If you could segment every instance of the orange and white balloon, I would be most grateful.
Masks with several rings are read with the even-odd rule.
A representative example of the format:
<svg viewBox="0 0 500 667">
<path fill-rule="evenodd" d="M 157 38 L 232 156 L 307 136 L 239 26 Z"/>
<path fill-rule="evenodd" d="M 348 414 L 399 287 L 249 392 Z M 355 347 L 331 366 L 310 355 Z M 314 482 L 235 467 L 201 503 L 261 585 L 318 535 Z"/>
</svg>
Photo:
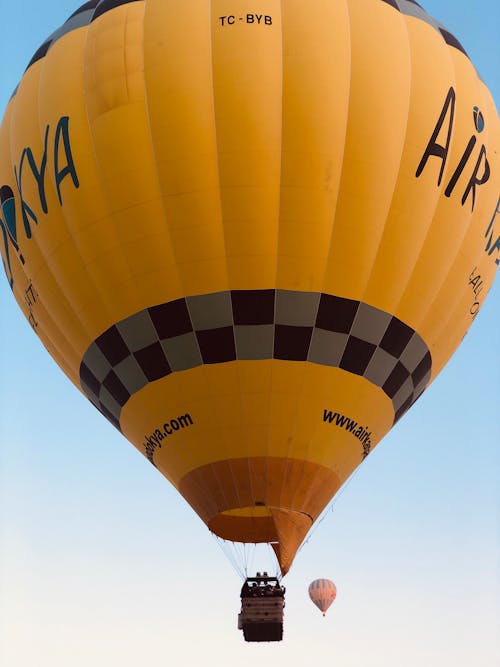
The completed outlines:
<svg viewBox="0 0 500 667">
<path fill-rule="evenodd" d="M 325 617 L 326 612 L 336 598 L 337 592 L 336 586 L 331 580 L 325 579 L 317 579 L 310 584 L 308 592 L 312 601 L 320 610 Z"/>
</svg>

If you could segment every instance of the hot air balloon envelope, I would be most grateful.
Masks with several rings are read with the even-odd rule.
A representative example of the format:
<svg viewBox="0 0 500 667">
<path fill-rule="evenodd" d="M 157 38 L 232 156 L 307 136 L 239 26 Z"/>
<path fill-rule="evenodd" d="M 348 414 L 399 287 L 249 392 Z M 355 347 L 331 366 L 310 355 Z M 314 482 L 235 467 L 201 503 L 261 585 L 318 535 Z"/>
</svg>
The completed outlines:
<svg viewBox="0 0 500 667">
<path fill-rule="evenodd" d="M 500 137 L 498 116 L 491 97 L 458 39 L 414 2 L 400 0 L 255 0 L 250 11 L 231 0 L 92 0 L 82 5 L 35 53 L 7 107 L 0 130 L 0 248 L 8 282 L 19 305 L 41 342 L 80 391 L 179 491 L 212 531 L 226 540 L 272 543 L 283 574 L 287 572 L 306 533 L 339 488 L 420 396 L 450 358 L 476 316 L 493 279 L 500 258 L 499 184 Z"/>
<path fill-rule="evenodd" d="M 326 612 L 336 597 L 337 593 L 336 586 L 331 580 L 325 579 L 317 579 L 311 583 L 308 590 L 310 598 L 314 604 L 318 607 L 325 617 Z"/>
</svg>

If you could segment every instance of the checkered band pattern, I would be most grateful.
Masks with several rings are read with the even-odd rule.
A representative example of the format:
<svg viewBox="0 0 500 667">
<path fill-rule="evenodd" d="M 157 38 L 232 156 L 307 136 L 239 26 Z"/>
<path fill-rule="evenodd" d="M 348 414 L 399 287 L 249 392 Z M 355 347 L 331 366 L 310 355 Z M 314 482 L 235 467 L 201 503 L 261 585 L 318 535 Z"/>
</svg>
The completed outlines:
<svg viewBox="0 0 500 667">
<path fill-rule="evenodd" d="M 393 402 L 396 422 L 424 391 L 430 379 L 432 362 L 429 349 L 417 332 L 397 318 L 366 303 L 327 294 L 272 289 L 268 290 L 228 291 L 183 298 L 150 307 L 134 314 L 113 325 L 93 342 L 85 353 L 80 368 L 81 387 L 92 402 L 119 430 L 121 410 L 130 397 L 149 383 L 171 374 L 203 365 L 243 360 L 279 359 L 289 361 L 303 361 L 339 368 L 362 377 L 382 389 Z"/>
<path fill-rule="evenodd" d="M 441 35 L 447 44 L 459 50 L 468 57 L 468 55 L 458 39 L 452 34 L 438 21 L 431 16 L 414 0 L 382 0 L 393 7 L 397 10 L 406 15 L 415 17 L 424 21 L 436 29 Z"/>
<path fill-rule="evenodd" d="M 52 45 L 64 35 L 78 28 L 88 25 L 103 14 L 119 6 L 141 0 L 91 0 L 86 2 L 70 16 L 64 24 L 48 37 L 35 53 L 29 63 L 27 69 L 33 64 L 45 56 Z M 459 41 L 440 23 L 432 17 L 414 0 L 381 0 L 403 14 L 415 17 L 426 22 L 439 32 L 447 44 L 456 48 L 467 55 Z"/>
<path fill-rule="evenodd" d="M 46 55 L 50 47 L 59 39 L 66 34 L 78 28 L 88 25 L 97 18 L 106 12 L 111 10 L 115 7 L 140 0 L 90 0 L 82 5 L 55 31 L 49 36 L 37 50 L 31 59 L 26 69 Z"/>
</svg>

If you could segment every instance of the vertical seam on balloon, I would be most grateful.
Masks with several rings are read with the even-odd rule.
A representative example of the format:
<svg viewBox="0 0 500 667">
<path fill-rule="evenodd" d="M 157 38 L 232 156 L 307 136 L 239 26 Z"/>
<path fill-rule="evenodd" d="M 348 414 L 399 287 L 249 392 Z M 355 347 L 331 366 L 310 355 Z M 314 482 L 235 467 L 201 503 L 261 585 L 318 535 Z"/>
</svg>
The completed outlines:
<svg viewBox="0 0 500 667">
<path fill-rule="evenodd" d="M 312 334 L 308 346 L 308 352 L 304 366 L 303 374 L 301 379 L 299 406 L 302 402 L 302 398 L 304 389 L 306 382 L 306 378 L 309 373 L 309 365 L 307 362 L 311 348 L 312 342 Z M 312 446 L 312 443 L 319 429 L 319 421 L 313 434 L 307 443 L 307 454 L 302 458 L 307 459 Z M 330 234 L 329 246 L 327 259 L 330 253 L 335 221 L 335 212 L 334 214 Z M 336 209 L 338 202 L 338 193 L 340 190 L 340 186 L 342 179 L 342 175 L 343 167 L 342 167 L 337 186 L 337 198 L 335 208 Z M 318 315 L 321 299 L 321 291 L 320 293 L 320 297 L 317 302 L 316 310 L 315 323 Z M 294 500 L 301 484 L 297 484 L 296 490 L 292 499 Z M 302 468 L 301 481 L 302 481 L 305 471 L 305 465 L 303 464 Z M 298 417 L 297 415 L 293 430 L 295 432 L 298 421 Z M 346 132 L 345 137 L 347 136 L 348 118 L 348 113 L 346 119 Z M 349 18 L 349 6 L 346 2 L 347 14 Z M 318 470 L 313 474 L 316 478 L 319 474 Z M 327 270 L 327 260 L 325 263 L 325 275 Z M 344 140 L 344 154 L 345 150 L 346 137 Z M 325 458 L 323 456 L 322 466 Z M 347 26 L 350 28 L 350 21 Z M 324 285 L 324 277 L 323 279 L 323 287 Z M 318 517 L 314 517 L 313 521 Z M 349 66 L 351 62 L 349 59 Z"/>
<path fill-rule="evenodd" d="M 404 28 L 408 36 L 407 43 L 408 47 L 407 51 L 409 67 L 410 72 L 408 82 L 408 97 L 405 129 L 402 136 L 398 170 L 394 179 L 391 198 L 387 206 L 385 221 L 382 232 L 379 237 L 377 251 L 373 259 L 370 271 L 367 277 L 361 299 L 362 302 L 367 303 L 366 296 L 379 256 L 381 247 L 384 237 L 387 233 L 387 220 L 393 205 L 394 197 L 398 184 L 401 173 L 401 158 L 404 154 L 408 133 L 408 110 L 410 107 L 412 90 L 411 86 L 412 72 L 412 66 L 411 68 L 412 58 L 411 48 L 408 43 L 409 39 L 408 28 L 406 19 L 402 12 L 399 12 L 400 19 L 404 24 Z M 339 471 L 344 469 L 349 456 L 347 452 L 339 464 Z M 355 471 L 353 471 L 346 479 L 341 481 L 341 488 L 349 478 L 350 479 Z M 372 443 L 370 451 L 372 451 L 379 442 L 374 439 Z M 395 411 L 395 420 L 396 418 L 396 409 Z"/>
<path fill-rule="evenodd" d="M 292 451 L 292 442 L 298 425 L 301 401 L 306 377 L 308 373 L 307 355 L 305 360 L 300 361 L 300 389 L 296 398 L 296 402 L 297 408 L 294 415 L 293 422 L 290 426 L 289 435 L 285 459 L 285 473 L 283 477 L 283 484 L 280 493 L 280 507 L 282 507 L 282 499 L 287 476 L 293 465 L 290 463 Z M 295 490 L 290 501 L 290 507 L 295 507 L 294 500 L 299 489 L 305 473 L 307 456 L 302 457 L 300 478 L 297 482 Z M 274 319 L 275 325 L 275 333 L 277 321 L 276 312 L 278 300 L 278 289 L 276 289 L 275 304 L 275 315 Z M 284 100 L 284 87 L 282 83 L 282 100 Z M 276 286 L 277 288 L 278 264 L 278 259 L 277 262 Z M 308 349 L 308 354 L 312 338 L 312 331 Z M 283 52 L 283 65 L 284 63 L 284 50 Z M 282 65 L 282 72 L 285 70 Z M 319 298 L 318 300 L 318 309 L 319 307 Z M 283 123 L 282 125 L 282 133 L 283 131 Z"/>
<path fill-rule="evenodd" d="M 220 216 L 220 224 L 222 228 L 222 236 L 224 248 L 224 260 L 226 272 L 226 278 L 228 290 L 230 292 L 228 263 L 227 265 L 226 238 L 224 220 L 224 212 L 222 199 L 218 136 L 217 125 L 216 100 L 215 91 L 214 64 L 213 25 L 212 19 L 213 11 L 213 0 L 208 0 L 208 19 L 210 58 L 210 70 L 212 97 L 212 103 L 214 134 L 215 157 L 217 169 L 219 206 Z M 228 449 L 228 443 L 226 439 L 224 448 L 227 452 L 228 466 L 230 471 L 233 484 L 238 502 L 241 507 L 241 500 L 237 484 Z M 239 398 L 241 414 L 242 420 L 244 415 L 243 404 L 243 400 L 241 394 L 241 379 L 238 367 L 236 367 L 236 373 L 240 387 Z M 248 456 L 248 471 L 250 488 L 253 495 L 252 477 L 249 458 Z M 235 330 L 234 321 L 234 315 L 231 300 L 231 315 L 233 323 L 233 339 Z M 245 447 L 249 455 L 248 434 L 244 434 L 246 442 Z M 224 495 L 222 483 L 219 483 L 222 494 Z M 236 357 L 237 359 L 236 341 L 234 341 Z"/>
<path fill-rule="evenodd" d="M 337 193 L 330 231 L 330 236 L 328 242 L 328 248 L 326 256 L 325 269 L 321 289 L 321 293 L 329 293 L 325 288 L 325 279 L 327 271 L 328 260 L 332 246 L 333 234 L 335 227 L 336 214 L 338 206 L 339 194 L 341 187 L 344 169 L 345 155 L 345 151 L 349 121 L 349 112 L 351 93 L 352 67 L 352 51 L 351 24 L 349 6 L 349 0 L 344 0 L 347 16 L 347 33 L 349 37 L 349 60 L 348 64 L 349 68 L 349 90 L 345 102 L 346 110 L 344 140 L 342 150 L 342 164 L 339 177 L 337 183 Z"/>
<path fill-rule="evenodd" d="M 227 498 L 224 490 L 224 486 L 217 474 L 217 468 L 216 464 L 212 462 L 209 465 L 213 475 L 219 487 L 220 493 L 222 497 L 226 507 L 230 505 L 227 500 Z M 231 475 L 234 488 L 237 489 L 236 481 L 234 475 L 230 462 L 228 465 L 231 472 Z M 237 490 L 236 491 L 237 496 L 239 504 L 241 504 Z M 217 507 L 219 513 L 221 508 Z M 209 493 L 205 495 L 210 495 Z M 212 496 L 213 501 L 213 493 Z"/>
<path fill-rule="evenodd" d="M 80 324 L 81 330 L 85 333 L 87 338 L 91 338 L 90 334 L 68 296 L 67 291 L 61 285 L 54 274 L 53 270 L 50 266 L 48 260 L 54 252 L 44 253 L 34 233 L 32 239 L 45 263 L 40 268 L 41 270 L 45 269 L 50 275 L 60 294 L 64 301 L 64 308 L 72 319 Z M 63 341 L 67 344 L 68 350 L 72 351 L 79 364 L 81 358 L 79 354 L 65 334 L 59 323 L 57 323 L 44 305 L 47 320 L 54 324 L 54 328 Z M 48 62 L 48 58 L 42 58 L 43 62 L 40 65 L 40 70 L 37 82 L 37 123 L 41 141 L 43 141 L 40 119 L 41 82 L 43 73 Z M 81 258 L 83 267 L 85 267 L 84 261 L 67 224 L 66 216 L 62 208 L 58 208 L 58 212 L 59 224 L 64 225 L 79 257 Z M 46 338 L 51 341 L 54 350 L 57 350 L 57 356 L 64 358 L 67 365 L 70 368 L 77 367 L 73 364 L 68 362 L 53 340 L 45 333 Z M 50 178 L 45 183 L 45 188 L 50 187 L 53 191 L 53 184 Z M 75 377 L 77 388 L 79 380 L 78 372 L 74 371 L 70 375 Z M 32 277 L 35 279 L 36 273 Z"/>
<path fill-rule="evenodd" d="M 122 23 L 123 35 L 123 44 L 124 56 L 123 63 L 125 68 L 124 73 L 124 82 L 127 93 L 127 106 L 130 104 L 128 92 L 126 62 L 125 54 L 127 46 L 127 35 L 126 26 L 130 12 L 135 10 L 136 6 L 142 8 L 142 15 L 144 18 L 145 7 L 145 3 L 141 2 L 140 5 L 130 5 L 127 1 L 126 5 L 121 5 L 120 8 L 125 7 L 121 10 L 124 15 Z M 133 277 L 132 265 L 126 255 L 127 254 L 123 254 L 122 259 L 129 272 L 130 279 L 127 283 L 129 290 L 133 290 L 139 298 L 139 292 Z M 110 226 L 115 233 L 116 240 L 120 241 L 117 227 L 117 223 L 112 214 L 112 207 L 109 201 L 109 196 L 106 188 L 101 188 L 104 194 L 109 208 L 109 218 Z M 102 171 L 99 167 L 99 159 L 95 147 L 95 142 L 92 141 L 96 161 L 96 165 L 102 173 Z M 99 24 L 99 16 L 94 23 Z M 116 247 L 121 248 L 121 242 L 119 242 Z M 89 29 L 92 24 L 90 22 Z M 92 139 L 94 137 L 91 132 Z M 131 7 L 135 8 L 132 11 Z M 138 302 L 141 302 L 138 297 Z"/>
<path fill-rule="evenodd" d="M 398 181 L 400 172 L 400 165 L 393 182 L 392 193 L 387 205 L 384 225 L 382 231 L 379 236 L 378 241 L 377 251 L 373 259 L 370 271 L 367 277 L 362 295 L 361 301 L 366 303 L 365 295 L 374 269 L 382 240 L 387 228 L 387 217 L 391 209 L 395 191 Z M 346 450 L 342 460 L 337 462 L 337 466 L 340 485 L 339 490 L 352 475 L 353 471 L 343 480 L 341 476 L 350 457 L 350 453 Z M 408 114 L 407 114 L 405 130 L 402 134 L 402 138 L 400 148 L 400 159 L 399 166 L 401 163 L 401 157 L 403 154 L 406 140 L 408 125 Z M 373 439 L 371 447 L 371 452 L 378 442 Z M 410 49 L 408 49 L 408 56 L 411 64 L 411 56 Z M 408 88 L 409 96 L 411 93 L 411 83 L 410 82 Z M 407 30 L 406 22 L 400 13 L 401 20 L 405 21 L 405 27 Z M 408 96 L 408 108 L 410 102 Z"/>
<path fill-rule="evenodd" d="M 85 56 L 88 55 L 89 41 L 89 31 L 92 25 L 90 22 L 85 28 L 85 37 L 82 44 L 82 66 L 81 71 L 82 97 L 84 108 L 85 117 L 87 122 L 88 138 L 88 144 L 91 149 L 94 160 L 94 164 L 97 172 L 102 173 L 99 163 L 90 119 L 88 102 L 85 95 L 86 90 L 85 79 Z M 75 246 L 82 259 L 82 261 L 90 283 L 94 285 L 96 294 L 98 295 L 105 311 L 109 314 L 111 313 L 110 307 L 103 296 L 98 283 L 93 276 L 88 270 L 88 264 L 81 253 L 75 239 Z M 106 206 L 105 217 L 110 217 L 111 209 L 107 193 L 99 180 L 99 189 Z M 114 318 L 110 316 L 108 319 L 113 322 Z"/>
<path fill-rule="evenodd" d="M 450 322 L 453 322 L 458 315 L 463 314 L 463 309 L 462 302 L 470 287 L 470 286 L 466 281 L 454 308 L 449 317 L 444 321 L 438 336 L 436 338 L 436 348 L 440 349 L 443 338 L 447 337 L 447 330 Z M 450 357 L 443 359 L 442 357 L 440 364 L 436 364 L 433 368 L 435 372 L 434 377 L 437 377 L 443 368 L 448 362 Z M 452 355 L 454 354 L 456 349 L 464 338 L 473 322 L 472 315 L 470 315 L 471 319 L 469 325 L 468 325 L 455 346 L 455 350 L 452 351 Z M 482 302 L 477 313 L 479 313 L 492 286 L 492 285 L 486 288 Z M 478 275 L 482 275 L 482 271 L 481 267 L 489 260 L 486 254 L 483 263 L 477 265 Z M 431 378 L 425 389 L 427 389 L 432 381 Z"/>
<path fill-rule="evenodd" d="M 84 105 L 84 113 L 87 124 L 89 143 L 92 149 L 96 165 L 97 162 L 94 144 L 92 139 L 92 135 L 88 112 L 88 108 L 85 97 L 85 55 L 87 47 L 89 26 L 91 24 L 87 24 L 83 27 L 85 31 L 80 53 L 81 57 L 79 58 L 81 79 L 81 94 Z M 98 284 L 88 270 L 87 265 L 74 236 L 72 232 L 66 224 L 76 250 L 78 254 L 82 259 L 83 269 L 87 276 L 90 284 L 94 286 L 94 292 L 97 298 L 103 306 L 103 311 L 111 312 L 99 288 Z M 81 384 L 79 376 L 78 378 L 80 389 L 86 395 Z M 108 318 L 112 321 L 112 317 Z"/>
<path fill-rule="evenodd" d="M 404 298 L 407 293 L 408 286 L 412 283 L 416 270 L 420 263 L 421 253 L 427 244 L 431 230 L 435 223 L 436 216 L 442 197 L 448 175 L 452 168 L 449 162 L 444 167 L 441 184 L 437 186 L 438 188 L 431 219 L 420 247 L 420 253 L 405 284 L 401 286 L 401 295 L 394 309 L 394 314 L 398 313 Z M 442 42 L 443 48 L 451 67 L 450 78 L 453 74 L 453 84 L 456 89 L 456 71 L 453 60 L 451 48 L 443 39 Z M 417 333 L 421 329 L 421 325 L 430 310 L 429 304 L 422 314 L 418 321 L 409 322 L 409 324 Z M 426 390 L 430 386 L 433 380 L 436 376 L 435 368 L 431 368 L 431 376 L 426 386 Z M 452 133 L 450 136 L 450 142 L 449 151 L 450 153 L 457 139 Z M 435 341 L 425 341 L 431 354 Z"/>
<path fill-rule="evenodd" d="M 442 339 L 446 334 L 449 322 L 454 320 L 461 310 L 463 314 L 462 305 L 462 301 L 471 288 L 469 282 L 464 282 L 463 288 L 453 310 L 448 319 L 443 322 L 439 335 L 436 338 L 436 344 L 438 348 Z M 476 267 L 478 275 L 483 276 L 484 271 L 483 267 L 489 268 L 489 264 L 491 259 L 486 252 L 481 252 L 481 256 Z M 484 295 L 477 314 L 479 313 L 492 286 L 492 283 L 497 269 L 490 269 L 492 276 L 490 285 L 485 287 Z M 436 366 L 435 371 L 435 376 L 437 376 L 449 359 L 441 360 L 441 364 Z M 470 314 L 471 320 L 464 333 L 461 339 L 461 341 L 468 331 L 474 320 L 472 314 Z M 461 249 L 465 244 L 465 237 L 461 245 Z M 462 253 L 457 252 L 457 257 Z M 471 223 L 469 223 L 469 230 Z"/>
<path fill-rule="evenodd" d="M 427 318 L 434 308 L 434 304 L 439 301 L 441 294 L 447 287 L 450 274 L 454 269 L 458 260 L 462 254 L 462 250 L 466 244 L 467 239 L 474 221 L 474 211 L 471 211 L 467 222 L 464 226 L 462 238 L 457 246 L 455 256 L 453 260 L 450 264 L 449 270 L 430 304 L 420 323 L 424 325 Z M 442 320 L 440 330 L 434 335 L 434 344 L 436 345 L 448 327 L 449 322 L 453 320 L 456 315 L 456 311 L 461 308 L 461 302 L 464 296 L 470 289 L 468 282 L 464 280 L 463 286 L 460 291 L 456 290 L 457 297 L 453 309 L 448 311 L 448 317 Z M 479 97 L 484 95 L 484 87 L 479 84 L 480 78 L 475 81 Z M 472 319 L 463 334 L 465 336 L 472 323 Z M 483 259 L 484 255 L 486 262 L 487 256 L 482 252 L 478 259 Z M 435 367 L 434 372 L 434 378 L 438 374 L 439 370 Z M 441 365 L 441 368 L 448 360 L 447 358 Z M 489 126 L 486 130 L 487 135 L 489 132 Z M 428 382 L 431 383 L 432 379 Z"/>
<path fill-rule="evenodd" d="M 376 254 L 373 259 L 370 271 L 367 277 L 364 289 L 361 296 L 361 300 L 366 302 L 366 297 L 375 268 L 378 263 L 380 252 L 384 239 L 388 232 L 387 223 L 390 215 L 401 174 L 401 159 L 404 154 L 407 142 L 408 134 L 409 115 L 412 93 L 412 55 L 410 38 L 407 21 L 403 13 L 399 11 L 399 19 L 402 24 L 407 36 L 406 41 L 409 71 L 408 82 L 408 99 L 406 111 L 406 123 L 404 132 L 402 137 L 401 148 L 399 159 L 399 165 L 393 185 L 392 192 L 385 217 L 385 221 L 382 232 L 380 236 Z"/>
<path fill-rule="evenodd" d="M 280 137 L 280 168 L 278 190 L 278 201 L 276 239 L 276 253 L 274 285 L 270 285 L 274 290 L 273 321 L 273 341 L 272 360 L 270 366 L 269 400 L 268 411 L 266 445 L 265 455 L 266 487 L 265 492 L 266 496 L 265 501 L 267 506 L 270 497 L 269 482 L 269 461 L 271 434 L 271 423 L 273 415 L 273 411 L 274 379 L 277 360 L 275 359 L 276 321 L 278 290 L 279 256 L 279 245 L 281 221 L 281 197 L 283 166 L 283 138 L 284 116 L 284 77 L 285 57 L 284 46 L 285 42 L 284 37 L 284 9 L 283 0 L 280 0 L 280 28 L 281 50 L 281 114 Z M 276 539 L 279 543 L 279 538 L 275 526 Z M 283 487 L 280 491 L 280 499 L 283 491 Z M 271 511 L 271 516 L 274 525 L 274 519 Z M 286 458 L 288 462 L 288 451 Z"/>
<path fill-rule="evenodd" d="M 33 279 L 36 283 L 38 272 L 45 269 L 50 275 L 54 284 L 56 285 L 59 291 L 59 296 L 64 300 L 65 308 L 69 313 L 72 313 L 71 304 L 64 291 L 56 279 L 52 270 L 48 265 L 47 258 L 51 256 L 51 253 L 45 253 L 38 241 L 36 234 L 32 234 L 31 241 L 34 243 L 43 262 L 38 268 L 38 270 L 29 277 L 25 271 L 24 274 L 30 284 Z M 41 298 L 40 303 L 44 311 L 47 324 L 52 324 L 54 330 L 63 340 L 67 345 L 69 351 L 74 353 L 75 358 L 79 360 L 79 356 L 72 344 L 67 338 L 60 326 L 54 319 L 46 307 L 44 300 Z M 69 363 L 66 355 L 62 354 L 54 340 L 48 333 L 48 329 L 39 323 L 39 325 L 44 334 L 45 339 L 49 341 L 54 350 L 58 351 L 58 356 L 62 358 L 67 366 L 71 368 L 73 364 Z M 40 70 L 37 82 L 37 123 L 40 141 L 43 143 L 43 134 L 40 124 L 40 115 L 39 111 L 41 71 L 46 61 L 44 58 L 44 63 L 40 65 Z M 73 374 L 78 381 L 78 373 L 73 373 Z M 39 334 L 37 335 L 43 343 L 43 340 Z M 9 137 L 11 135 L 9 126 Z M 10 142 L 9 143 L 9 149 L 11 149 Z M 62 212 L 60 217 L 62 218 Z"/>
<path fill-rule="evenodd" d="M 86 333 L 88 338 L 92 338 L 78 315 L 71 307 L 71 303 L 49 266 L 47 260 L 51 253 L 48 256 L 43 253 L 40 245 L 36 239 L 36 235 L 31 236 L 37 247 L 41 257 L 44 259 L 44 264 L 41 269 L 46 268 L 50 274 L 54 283 L 59 291 L 58 297 L 63 297 L 65 304 L 65 309 L 76 321 L 80 323 L 82 331 Z M 63 359 L 67 369 L 66 373 L 69 377 L 74 376 L 75 380 L 75 384 L 85 396 L 85 393 L 79 385 L 79 375 L 75 365 L 69 362 L 58 346 L 48 332 L 48 328 L 41 326 L 44 333 L 44 337 L 56 353 L 55 356 Z M 47 322 L 52 324 L 55 331 L 67 344 L 69 349 L 73 351 L 78 364 L 81 358 L 77 351 L 69 340 L 65 335 L 61 327 L 55 320 L 47 307 L 43 298 L 40 303 L 44 311 Z M 40 66 L 40 73 L 38 80 L 37 100 L 38 104 L 37 115 L 40 138 L 42 137 L 40 121 L 40 99 L 42 72 L 48 62 L 47 58 L 43 58 L 43 62 Z M 60 224 L 65 224 L 74 246 L 74 239 L 67 226 L 65 217 L 60 207 L 58 216 Z M 78 255 L 81 257 L 84 266 L 83 258 L 76 247 Z M 37 273 L 35 273 L 32 278 L 36 280 Z M 56 297 L 54 290 L 49 291 Z M 52 181 L 49 181 L 49 182 L 52 189 Z M 44 340 L 39 336 L 42 341 Z"/>
<path fill-rule="evenodd" d="M 219 207 L 221 217 L 220 222 L 223 234 L 224 253 L 228 291 L 231 299 L 231 292 L 229 281 L 229 271 L 227 261 L 225 225 L 224 222 L 224 211 L 222 197 L 219 157 L 218 130 L 215 95 L 214 60 L 213 36 L 212 13 L 213 1 L 210 0 L 210 16 L 209 20 L 211 65 L 210 73 L 212 82 L 212 104 L 214 123 L 215 146 L 218 181 Z M 249 485 L 252 497 L 254 496 L 252 471 L 250 461 L 249 437 L 246 429 L 243 429 L 245 440 L 245 447 L 247 454 Z M 228 465 L 239 505 L 242 505 L 241 499 L 230 455 L 226 444 L 225 448 L 228 453 Z M 236 366 L 236 374 L 240 391 L 239 392 L 239 400 L 242 422 L 245 414 L 243 405 L 241 377 L 238 363 Z M 231 314 L 233 334 L 233 340 L 235 336 L 234 312 L 231 300 Z M 236 359 L 237 359 L 236 341 L 234 340 Z M 224 485 L 220 484 L 222 491 Z"/>
<path fill-rule="evenodd" d="M 89 106 L 86 96 L 86 78 L 85 74 L 86 70 L 85 66 L 86 60 L 90 47 L 89 42 L 89 36 L 90 30 L 96 30 L 101 21 L 91 22 L 85 26 L 85 37 L 82 44 L 82 67 L 81 71 L 82 95 L 85 117 L 87 121 L 88 135 L 88 144 L 92 151 L 95 169 L 98 174 L 103 174 L 96 147 L 92 124 L 90 120 Z M 114 223 L 106 227 L 114 236 L 115 241 L 119 241 L 119 235 L 117 234 L 116 225 L 112 219 L 112 208 L 107 190 L 99 181 L 99 190 L 106 207 L 106 214 L 102 217 Z M 88 263 L 84 261 L 82 256 L 84 267 L 90 282 L 95 286 L 95 291 L 99 296 L 105 312 L 110 322 L 114 321 L 110 305 L 106 299 L 100 291 L 99 284 L 88 269 Z M 129 288 L 134 290 L 138 296 L 137 288 L 133 280 L 129 280 L 127 284 Z M 124 256 L 123 260 L 128 269 L 131 278 L 133 275 L 130 264 Z M 94 61 L 95 50 L 93 46 L 91 57 Z M 75 245 L 79 254 L 81 253 L 75 239 Z M 120 248 L 120 244 L 117 242 L 114 248 Z M 145 5 L 141 3 L 143 14 Z M 128 16 L 129 7 L 126 10 Z"/>
<path fill-rule="evenodd" d="M 345 151 L 349 121 L 349 111 L 351 95 L 352 67 L 352 53 L 351 20 L 349 0 L 344 0 L 344 4 L 346 12 L 346 33 L 348 36 L 348 48 L 349 88 L 345 102 L 346 111 L 345 116 L 345 124 L 344 141 L 342 149 L 342 164 L 337 184 L 337 190 L 335 203 L 335 207 L 332 218 L 326 256 L 325 266 L 321 288 L 321 294 L 326 293 L 325 286 L 328 263 L 328 259 L 331 252 L 336 216 L 344 169 Z M 319 419 L 308 442 L 307 447 L 306 457 L 308 457 L 312 446 L 320 430 L 321 423 Z M 320 464 L 326 468 L 325 461 L 327 457 L 326 449 L 323 447 L 323 453 Z M 338 467 L 337 471 L 333 470 L 337 476 L 339 481 L 339 490 L 342 485 Z M 311 485 L 313 489 L 314 483 L 319 474 L 319 469 L 314 475 Z M 318 313 L 319 311 L 319 302 L 318 304 Z M 314 520 L 319 518 L 315 516 Z"/>
<path fill-rule="evenodd" d="M 123 23 L 123 41 L 124 45 L 123 52 L 124 81 L 125 90 L 127 99 L 130 99 L 130 95 L 128 81 L 127 53 L 127 49 L 126 47 L 127 43 L 127 39 L 129 12 L 129 5 L 126 5 L 125 14 L 125 19 Z"/>
<path fill-rule="evenodd" d="M 161 180 L 157 165 L 155 146 L 152 129 L 149 108 L 149 94 L 147 80 L 145 75 L 146 67 L 146 63 L 145 40 L 147 3 L 144 3 L 144 10 L 142 24 L 142 52 L 144 76 L 143 81 L 145 116 L 150 142 L 151 160 L 153 171 L 156 176 L 156 182 L 158 197 L 159 207 L 163 214 L 165 233 L 168 237 L 172 248 L 172 254 L 175 259 L 175 254 L 174 247 L 172 242 L 170 229 L 167 223 L 168 219 L 163 196 L 162 195 Z M 185 297 L 186 293 L 180 273 L 176 262 L 174 267 L 179 285 Z M 196 345 L 200 355 L 200 359 L 202 359 L 201 352 L 197 337 L 195 336 Z M 190 313 L 188 308 L 188 316 L 194 331 Z"/>
<path fill-rule="evenodd" d="M 274 337 L 276 337 L 278 291 L 279 251 L 280 226 L 281 218 L 281 181 L 283 162 L 283 141 L 284 97 L 284 69 L 285 61 L 283 19 L 282 20 L 281 28 L 282 34 L 282 114 L 281 137 L 281 159 L 280 182 L 280 202 L 277 251 L 276 272 L 275 285 L 276 289 L 275 294 L 274 327 Z M 285 474 L 283 478 L 285 480 L 290 466 L 290 462 L 293 437 L 295 433 L 297 426 L 301 400 L 304 384 L 304 379 L 308 372 L 307 355 L 305 360 L 300 362 L 301 366 L 301 371 L 300 390 L 296 399 L 297 408 L 294 415 L 293 424 L 290 424 L 289 435 L 285 457 L 286 463 L 286 467 Z M 305 471 L 305 465 L 306 455 L 303 459 L 302 468 L 302 472 L 300 476 L 302 481 Z M 268 443 L 270 438 L 271 420 L 272 413 L 270 409 L 270 414 L 268 432 Z M 280 491 L 280 504 L 281 506 L 284 488 L 284 484 Z M 279 361 L 274 361 L 271 367 L 271 379 L 273 375 L 273 367 Z M 312 331 L 309 343 L 308 353 L 312 339 Z M 283 18 L 283 0 L 281 0 L 282 13 Z M 301 485 L 297 484 L 296 492 Z M 296 494 L 291 498 L 293 500 Z"/>
<path fill-rule="evenodd" d="M 95 140 L 89 115 L 89 109 L 85 95 L 83 97 L 87 121 L 89 129 L 89 136 L 95 163 L 96 169 L 100 174 L 104 173 L 100 166 L 100 161 L 97 153 Z M 106 216 L 111 223 L 113 210 L 110 201 L 108 190 L 101 185 L 100 190 L 106 203 L 107 211 Z M 87 48 L 88 36 L 94 22 L 88 24 L 83 50 L 84 54 Z M 126 257 L 122 257 L 129 271 L 129 275 L 132 276 L 132 267 Z M 119 239 L 116 229 L 116 224 L 108 225 L 108 230 L 111 229 L 115 232 L 115 240 Z M 133 280 L 129 280 L 126 284 L 137 292 L 137 288 Z M 110 313 L 110 309 L 104 299 L 105 309 Z M 85 79 L 83 74 L 82 81 L 85 93 Z M 92 279 L 92 281 L 98 290 L 98 283 Z M 94 25 L 99 25 L 98 18 Z M 121 244 L 117 243 L 116 247 L 120 247 Z M 92 275 L 87 271 L 89 277 Z M 126 71 L 124 79 L 126 80 Z M 93 51 L 92 56 L 95 56 Z M 128 13 L 128 6 L 126 12 Z M 125 39 L 125 31 L 124 36 Z"/>
</svg>

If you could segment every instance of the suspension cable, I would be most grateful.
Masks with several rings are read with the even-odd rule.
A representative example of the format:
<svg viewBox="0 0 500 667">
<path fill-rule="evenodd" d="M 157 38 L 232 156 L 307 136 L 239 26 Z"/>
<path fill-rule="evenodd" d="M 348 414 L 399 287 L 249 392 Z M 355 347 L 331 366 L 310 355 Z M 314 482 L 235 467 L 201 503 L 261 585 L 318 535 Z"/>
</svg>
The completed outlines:
<svg viewBox="0 0 500 667">
<path fill-rule="evenodd" d="M 359 466 L 344 484 L 335 496 L 329 506 L 321 513 L 320 517 L 314 524 L 303 543 L 302 543 L 297 552 L 300 553 L 301 551 L 310 541 L 322 522 L 326 519 L 329 514 L 333 512 L 334 507 L 343 494 L 359 471 Z"/>
</svg>

